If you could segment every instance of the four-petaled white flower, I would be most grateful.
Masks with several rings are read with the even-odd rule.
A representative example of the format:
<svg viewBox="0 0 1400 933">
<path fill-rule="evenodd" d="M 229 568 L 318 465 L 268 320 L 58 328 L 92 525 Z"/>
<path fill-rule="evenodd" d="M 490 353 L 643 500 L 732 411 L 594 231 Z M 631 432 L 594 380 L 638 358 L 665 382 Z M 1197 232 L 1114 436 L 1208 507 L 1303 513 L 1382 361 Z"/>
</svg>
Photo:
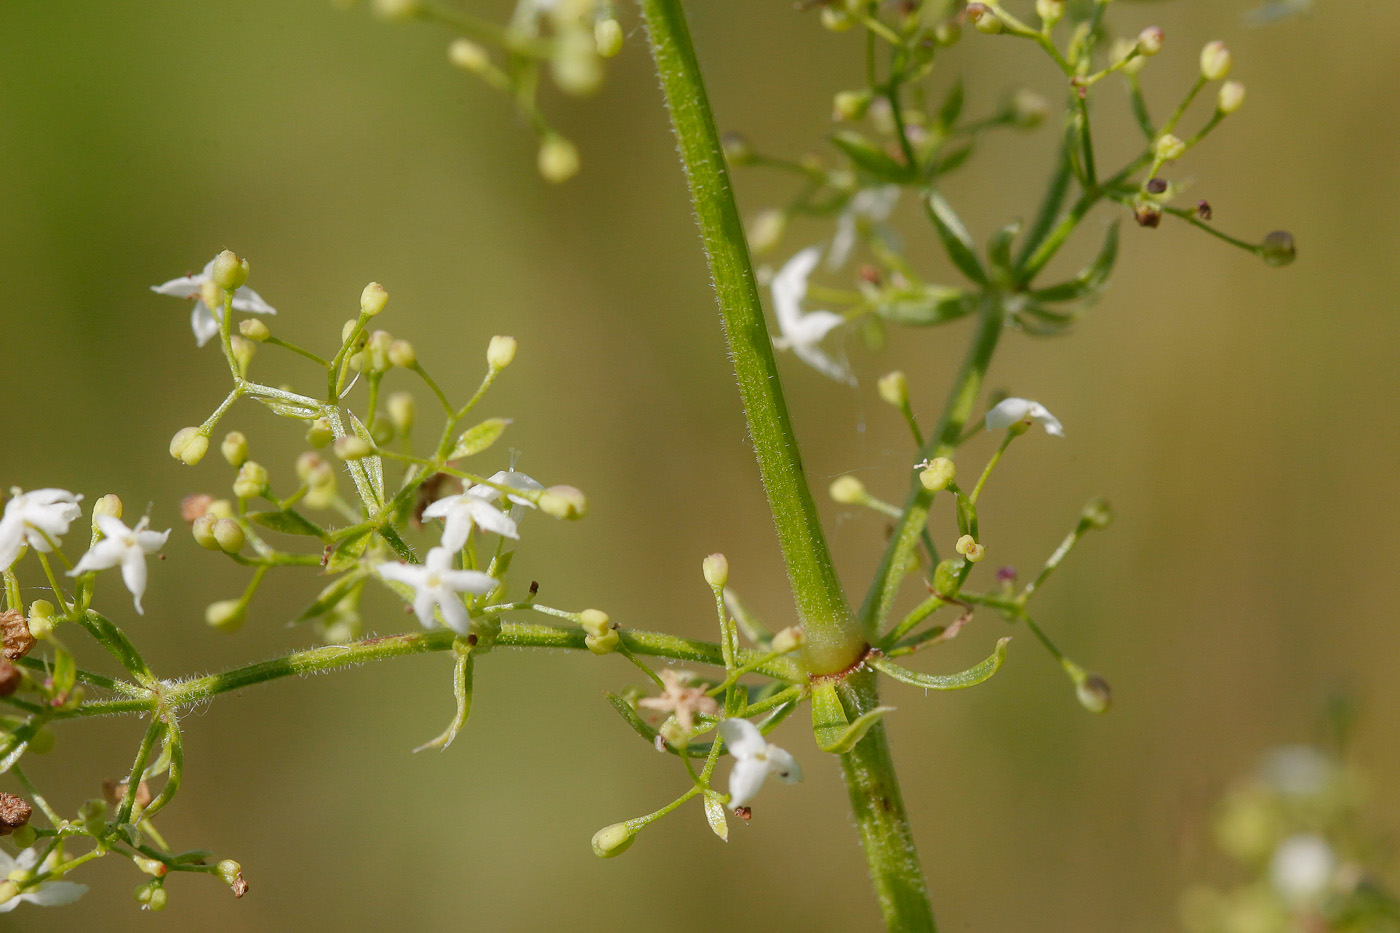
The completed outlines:
<svg viewBox="0 0 1400 933">
<path fill-rule="evenodd" d="M 441 541 L 443 547 L 453 551 L 462 550 L 474 526 L 484 530 L 518 540 L 517 521 L 492 503 L 502 495 L 501 491 L 492 487 L 478 484 L 461 493 L 442 498 L 429 505 L 422 513 L 424 518 L 443 518 L 445 523 Z M 524 501 L 519 497 L 510 496 L 512 502 Z"/>
<path fill-rule="evenodd" d="M 472 495 L 479 496 L 489 503 L 495 503 L 504 495 L 513 506 L 509 514 L 511 521 L 518 523 L 524 513 L 524 508 L 538 508 L 528 497 L 513 492 L 507 493 L 483 483 L 472 486 L 468 491 Z M 488 482 L 525 492 L 541 492 L 545 487 L 535 479 L 526 474 L 512 470 L 503 470 L 497 472 L 488 478 Z"/>
<path fill-rule="evenodd" d="M 731 771 L 729 783 L 730 800 L 729 806 L 736 809 L 746 805 L 756 794 L 767 777 L 771 774 L 786 782 L 796 782 L 802 780 L 802 771 L 791 754 L 767 741 L 758 728 L 750 721 L 739 718 L 729 718 L 719 723 L 718 729 L 721 737 L 736 761 Z"/>
<path fill-rule="evenodd" d="M 149 519 L 143 516 L 134 528 L 129 528 L 117 518 L 106 515 L 96 515 L 93 520 L 104 537 L 85 554 L 67 575 L 74 576 L 121 566 L 123 581 L 133 596 L 136 611 L 144 613 L 141 603 L 147 580 L 146 555 L 156 553 L 167 541 L 170 531 L 157 532 L 148 530 Z"/>
<path fill-rule="evenodd" d="M 448 627 L 465 637 L 469 632 L 470 616 L 457 594 L 466 592 L 482 596 L 498 587 L 498 580 L 481 571 L 453 569 L 454 549 L 438 546 L 427 553 L 423 566 L 391 562 L 380 564 L 376 570 L 384 579 L 405 584 L 414 589 L 413 609 L 421 624 L 427 628 L 436 628 L 438 624 L 433 610 L 439 608 Z"/>
<path fill-rule="evenodd" d="M 223 308 L 207 306 L 201 297 L 203 285 L 210 280 L 214 260 L 210 260 L 199 274 L 186 275 L 152 287 L 153 291 L 160 294 L 189 299 L 194 303 L 191 320 L 191 325 L 199 347 L 218 334 Z M 240 287 L 233 293 L 232 308 L 240 311 L 274 316 L 277 311 L 254 291 L 245 285 Z"/>
<path fill-rule="evenodd" d="M 12 911 L 23 901 L 42 906 L 60 906 L 75 902 L 89 889 L 86 885 L 63 881 L 45 881 L 0 904 L 0 913 Z M 0 880 L 12 874 L 30 875 L 38 863 L 38 853 L 32 848 L 22 851 L 13 857 L 0 849 Z"/>
<path fill-rule="evenodd" d="M 35 490 L 25 493 L 15 486 L 0 518 L 0 571 L 8 569 L 18 557 L 21 547 L 26 543 L 39 552 L 49 552 L 68 531 L 71 523 L 82 515 L 77 502 L 83 497 L 61 489 L 51 488 Z"/>
<path fill-rule="evenodd" d="M 1028 419 L 1043 425 L 1047 433 L 1060 437 L 1064 436 L 1063 425 L 1042 404 L 1028 399 L 1013 397 L 1003 400 L 987 412 L 985 422 L 988 430 L 999 430 Z"/>
<path fill-rule="evenodd" d="M 856 242 L 861 223 L 876 225 L 887 219 L 897 203 L 902 189 L 897 184 L 862 189 L 851 198 L 837 219 L 837 228 L 827 252 L 826 265 L 827 269 L 836 269 L 844 264 Z"/>
<path fill-rule="evenodd" d="M 830 378 L 853 385 L 854 378 L 845 362 L 833 358 L 820 349 L 819 343 L 831 331 L 846 322 L 841 315 L 825 310 L 804 312 L 802 306 L 808 289 L 807 280 L 819 261 L 822 252 L 820 246 L 812 246 L 794 255 L 773 277 L 771 287 L 774 309 L 781 335 L 772 340 L 777 349 L 791 349 L 800 359 Z"/>
</svg>

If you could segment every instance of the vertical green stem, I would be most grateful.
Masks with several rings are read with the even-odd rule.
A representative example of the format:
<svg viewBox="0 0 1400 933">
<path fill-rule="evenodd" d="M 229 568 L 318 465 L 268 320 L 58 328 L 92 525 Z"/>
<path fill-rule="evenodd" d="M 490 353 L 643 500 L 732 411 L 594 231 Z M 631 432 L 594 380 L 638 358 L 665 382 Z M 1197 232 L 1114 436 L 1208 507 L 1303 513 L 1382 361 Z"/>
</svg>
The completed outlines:
<svg viewBox="0 0 1400 933">
<path fill-rule="evenodd" d="M 719 303 L 724 330 L 757 459 L 797 607 L 808 636 L 806 658 L 814 673 L 836 673 L 852 665 L 866 648 L 863 634 L 853 617 L 830 556 L 784 398 L 744 234 L 721 145 L 679 0 L 639 0 L 647 25 L 651 47 L 676 135 Z"/>
</svg>

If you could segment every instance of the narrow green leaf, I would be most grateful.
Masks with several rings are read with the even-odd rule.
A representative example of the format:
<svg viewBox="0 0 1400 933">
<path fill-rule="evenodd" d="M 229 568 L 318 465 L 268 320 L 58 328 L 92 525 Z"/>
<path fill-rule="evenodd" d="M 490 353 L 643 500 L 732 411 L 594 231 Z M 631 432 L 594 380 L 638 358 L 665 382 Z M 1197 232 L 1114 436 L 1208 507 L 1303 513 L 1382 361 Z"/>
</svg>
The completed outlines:
<svg viewBox="0 0 1400 933">
<path fill-rule="evenodd" d="M 1066 140 L 1061 143 L 1055 168 L 1048 188 L 1030 228 L 1023 240 L 1016 262 L 1016 267 L 1020 270 L 1048 235 L 1058 218 L 1068 192 L 1072 174 L 1069 152 L 1070 142 Z"/>
<path fill-rule="evenodd" d="M 1103 289 L 1112 273 L 1118 254 L 1119 226 L 1116 222 L 1108 228 L 1103 246 L 1094 260 L 1086 266 L 1071 280 L 1041 289 L 1031 290 L 1030 295 L 1038 302 L 1058 302 L 1095 299 Z"/>
<path fill-rule="evenodd" d="M 321 538 L 325 536 L 325 531 L 294 510 L 289 509 L 280 511 L 273 510 L 250 512 L 246 517 L 256 524 L 274 531 L 289 534 L 311 536 Z"/>
<path fill-rule="evenodd" d="M 988 244 L 987 255 L 992 268 L 1000 275 L 1009 279 L 1012 270 L 1011 249 L 1014 242 L 1022 227 L 1022 221 L 1018 219 L 1010 222 L 1002 227 L 993 235 Z"/>
<path fill-rule="evenodd" d="M 257 395 L 251 396 L 256 399 L 278 415 L 305 421 L 311 421 L 320 416 L 320 410 L 284 400 L 283 399 Z"/>
<path fill-rule="evenodd" d="M 471 709 L 473 686 L 473 667 L 472 646 L 463 638 L 454 639 L 453 650 L 455 655 L 453 688 L 456 705 L 456 713 L 446 729 L 437 737 L 413 749 L 415 753 L 430 748 L 442 750 L 450 746 L 460 730 L 466 723 Z"/>
<path fill-rule="evenodd" d="M 976 305 L 972 295 L 963 290 L 941 286 L 927 286 L 920 292 L 907 292 L 898 294 L 876 306 L 875 313 L 890 322 L 912 326 L 932 326 L 961 318 L 972 312 Z"/>
<path fill-rule="evenodd" d="M 351 573 L 340 577 L 324 588 L 313 602 L 296 617 L 295 621 L 300 622 L 319 617 L 329 612 L 356 588 L 363 585 L 366 575 L 362 573 Z"/>
<path fill-rule="evenodd" d="M 975 140 L 970 139 L 963 143 L 940 153 L 938 160 L 933 166 L 929 176 L 934 178 L 951 173 L 961 167 L 969 158 L 975 149 Z"/>
<path fill-rule="evenodd" d="M 831 744 L 821 746 L 823 751 L 835 754 L 843 754 L 851 750 L 865 735 L 872 726 L 882 718 L 885 713 L 893 711 L 895 707 L 885 706 L 878 706 L 859 717 L 842 731 Z"/>
<path fill-rule="evenodd" d="M 350 469 L 363 469 L 370 482 L 376 497 L 376 505 L 383 505 L 385 497 L 382 459 L 378 456 L 368 456 L 352 462 Z M 373 449 L 376 445 L 372 434 L 353 412 L 346 411 L 355 434 Z"/>
<path fill-rule="evenodd" d="M 928 675 L 908 670 L 881 656 L 874 656 L 871 661 L 872 665 L 885 674 L 904 683 L 929 689 L 944 690 L 961 689 L 985 682 L 999 670 L 1005 658 L 1006 646 L 1012 638 L 1004 637 L 998 641 L 994 653 L 978 665 L 956 674 L 948 675 Z"/>
<path fill-rule="evenodd" d="M 704 806 L 706 818 L 712 831 L 723 841 L 728 842 L 728 830 L 725 807 L 717 798 L 708 794 L 704 794 Z"/>
<path fill-rule="evenodd" d="M 492 418 L 484 421 L 468 429 L 462 434 L 448 459 L 457 459 L 473 456 L 486 450 L 496 442 L 510 423 L 510 419 Z"/>
<path fill-rule="evenodd" d="M 331 574 L 338 574 L 353 567 L 366 550 L 371 538 L 371 533 L 369 529 L 362 529 L 336 544 L 327 559 L 325 565 L 326 573 Z"/>
<path fill-rule="evenodd" d="M 74 656 L 68 651 L 60 646 L 55 649 L 54 664 L 51 677 L 55 697 L 61 698 L 67 696 L 73 688 L 76 682 L 77 670 Z"/>
<path fill-rule="evenodd" d="M 950 258 L 962 273 L 975 282 L 982 285 L 988 284 L 988 278 L 977 257 L 974 243 L 964 225 L 947 201 L 938 192 L 931 192 L 926 200 L 927 211 Z"/>
<path fill-rule="evenodd" d="M 833 135 L 831 142 L 839 149 L 858 167 L 884 181 L 893 182 L 909 181 L 912 169 L 893 158 L 880 148 L 862 135 L 849 131 L 843 131 Z"/>
<path fill-rule="evenodd" d="M 964 85 L 960 76 L 951 87 L 940 108 L 937 117 L 937 126 L 945 133 L 954 127 L 962 112 L 965 100 Z"/>
</svg>

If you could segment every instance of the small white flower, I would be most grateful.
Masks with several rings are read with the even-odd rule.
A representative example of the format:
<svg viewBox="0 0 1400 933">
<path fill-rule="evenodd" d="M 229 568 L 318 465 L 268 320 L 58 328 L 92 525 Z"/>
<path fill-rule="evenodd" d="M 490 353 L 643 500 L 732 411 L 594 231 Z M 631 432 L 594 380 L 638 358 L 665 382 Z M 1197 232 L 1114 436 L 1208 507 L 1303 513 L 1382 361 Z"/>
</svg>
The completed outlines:
<svg viewBox="0 0 1400 933">
<path fill-rule="evenodd" d="M 1331 885 L 1338 866 L 1336 855 L 1329 844 L 1320 836 L 1311 833 L 1294 835 L 1284 840 L 1275 851 L 1270 866 L 1270 880 L 1276 892 L 1291 904 L 1302 904 L 1315 901 L 1328 890 Z"/>
<path fill-rule="evenodd" d="M 835 269 L 844 264 L 856 242 L 861 222 L 871 225 L 878 224 L 888 218 L 898 201 L 901 191 L 897 184 L 863 189 L 853 196 L 837 219 L 837 228 L 827 252 L 826 265 L 827 269 Z"/>
<path fill-rule="evenodd" d="M 524 513 L 524 508 L 534 508 L 538 507 L 528 497 L 512 493 L 505 493 L 498 489 L 485 484 L 476 484 L 469 489 L 467 493 L 480 497 L 489 503 L 495 503 L 504 495 L 513 505 L 508 517 L 518 524 Z M 546 487 L 528 475 L 515 471 L 502 470 L 497 472 L 488 478 L 488 482 L 527 492 L 541 491 Z"/>
<path fill-rule="evenodd" d="M 89 889 L 86 885 L 63 881 L 46 881 L 0 904 L 0 913 L 12 911 L 23 901 L 42 906 L 60 906 L 75 902 Z M 33 872 L 38 862 L 38 853 L 31 848 L 22 851 L 13 857 L 0 849 L 0 879 L 19 872 L 27 876 Z"/>
<path fill-rule="evenodd" d="M 152 287 L 152 291 L 160 294 L 189 299 L 194 303 L 191 320 L 191 325 L 199 347 L 218 334 L 223 308 L 207 306 L 201 298 L 202 287 L 210 278 L 214 260 L 210 260 L 199 274 L 186 275 Z M 233 293 L 232 308 L 240 311 L 260 314 L 275 315 L 277 311 L 254 291 L 245 285 L 240 287 Z"/>
<path fill-rule="evenodd" d="M 18 487 L 11 487 L 11 498 L 6 504 L 0 522 L 0 571 L 8 569 L 18 557 L 22 545 L 27 543 L 36 550 L 47 553 L 69 529 L 70 524 L 81 516 L 81 511 L 77 503 L 83 497 L 61 489 L 47 488 L 24 493 Z"/>
<path fill-rule="evenodd" d="M 483 596 L 495 589 L 499 581 L 480 571 L 453 569 L 454 549 L 438 547 L 428 551 L 423 566 L 391 562 L 380 564 L 376 570 L 384 579 L 405 584 L 414 589 L 413 609 L 421 624 L 428 629 L 437 627 L 434 608 L 440 609 L 447 626 L 461 635 L 469 634 L 469 614 L 457 594 L 465 592 Z"/>
<path fill-rule="evenodd" d="M 728 718 L 718 724 L 721 737 L 736 760 L 729 777 L 730 808 L 742 807 L 752 800 L 769 774 L 776 775 L 780 780 L 791 783 L 802 780 L 802 771 L 791 754 L 767 741 L 758 728 L 750 721 L 739 718 Z"/>
<path fill-rule="evenodd" d="M 1028 419 L 1041 424 L 1049 434 L 1059 437 L 1064 437 L 1063 425 L 1041 403 L 1027 399 L 1014 397 L 1005 399 L 987 412 L 985 423 L 989 431 L 1007 428 L 1018 422 Z"/>
<path fill-rule="evenodd" d="M 804 312 L 802 306 L 808 289 L 807 280 L 820 260 L 821 248 L 815 245 L 797 253 L 775 274 L 770 285 L 774 308 L 781 335 L 773 340 L 774 346 L 780 349 L 791 349 L 800 359 L 830 378 L 850 384 L 856 383 L 845 362 L 834 359 L 819 348 L 820 341 L 835 328 L 845 323 L 845 318 L 833 312 L 824 310 Z"/>
<path fill-rule="evenodd" d="M 148 530 L 149 519 L 143 516 L 135 527 L 130 529 L 117 518 L 106 515 L 96 515 L 93 520 L 104 536 L 79 561 L 67 575 L 74 576 L 121 566 L 123 581 L 133 596 L 136 610 L 143 614 L 141 602 L 147 581 L 146 555 L 156 553 L 167 541 L 170 531 L 157 532 Z"/>
<path fill-rule="evenodd" d="M 422 513 L 424 518 L 443 518 L 445 523 L 441 541 L 443 547 L 453 551 L 462 550 L 474 526 L 484 530 L 517 540 L 519 536 L 516 521 L 491 503 L 502 494 L 497 489 L 479 484 L 462 493 L 445 497 L 430 504 Z"/>
</svg>

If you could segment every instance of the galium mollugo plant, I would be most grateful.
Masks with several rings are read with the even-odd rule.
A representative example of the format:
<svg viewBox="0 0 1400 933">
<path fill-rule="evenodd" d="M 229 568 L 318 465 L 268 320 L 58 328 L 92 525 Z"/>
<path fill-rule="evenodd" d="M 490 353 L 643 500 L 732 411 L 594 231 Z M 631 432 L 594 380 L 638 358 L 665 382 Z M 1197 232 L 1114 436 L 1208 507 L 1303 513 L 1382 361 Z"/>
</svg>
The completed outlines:
<svg viewBox="0 0 1400 933">
<path fill-rule="evenodd" d="M 97 500 L 87 552 L 73 561 L 62 546 L 81 517 L 82 496 L 55 488 L 13 493 L 0 520 L 6 622 L 0 698 L 11 710 L 0 745 L 0 767 L 22 790 L 3 826 L 24 855 L 0 890 L 0 906 L 74 897 L 63 879 L 88 860 L 117 855 L 150 877 L 136 892 L 142 906 L 161 910 L 172 874 L 214 874 L 241 896 L 248 888 L 237 862 L 169 845 L 153 820 L 177 796 L 184 768 L 180 712 L 256 682 L 434 651 L 448 656 L 456 714 L 427 748 L 446 749 L 468 721 L 476 666 L 498 648 L 573 648 L 630 665 L 641 680 L 606 697 L 629 729 L 676 762 L 679 794 L 653 811 L 608 825 L 591 839 L 596 855 L 621 855 L 648 825 L 698 798 L 711 831 L 727 841 L 731 819 L 750 820 L 764 779 L 798 780 L 809 746 L 768 736 L 806 705 L 817 749 L 839 760 L 882 915 L 889 929 L 934 930 L 934 919 L 882 720 L 884 680 L 936 691 L 976 686 L 1002 668 L 1010 638 L 995 636 L 986 660 L 961 673 L 925 673 L 906 666 L 910 657 L 958 637 L 983 637 L 978 611 L 1026 628 L 1064 670 L 1079 704 L 1096 713 L 1109 709 L 1109 684 L 1062 653 L 1031 614 L 1032 600 L 1082 538 L 1113 520 L 1103 500 L 1092 500 L 1036 573 L 1023 582 L 1013 568 L 977 571 L 1011 530 L 981 527 L 978 506 L 1002 457 L 1037 425 L 1055 439 L 1067 433 L 1042 400 L 1054 387 L 1015 386 L 1025 397 L 988 392 L 987 375 L 1006 332 L 1036 337 L 1067 332 L 1106 289 L 1120 246 L 1115 222 L 1079 274 L 1047 281 L 1049 268 L 1097 207 L 1114 208 L 1148 231 L 1171 217 L 1279 266 L 1294 258 L 1292 237 L 1277 231 L 1252 244 L 1216 230 L 1208 202 L 1185 206 L 1175 166 L 1244 104 L 1225 45 L 1208 43 L 1176 109 L 1164 118 L 1150 112 L 1140 85 L 1167 36 L 1139 23 L 1113 43 L 1106 0 L 1037 0 L 1035 4 L 834 0 L 798 4 L 824 28 L 854 35 L 867 81 L 835 96 L 829 155 L 769 155 L 743 135 L 719 136 L 680 0 L 639 0 L 709 260 L 723 326 L 792 592 L 795 618 L 770 627 L 748 610 L 720 553 L 702 560 L 719 638 L 704 642 L 641 629 L 598 610 L 544 605 L 537 584 L 510 579 L 533 512 L 558 519 L 582 519 L 588 502 L 580 490 L 535 479 L 552 472 L 497 453 L 510 420 L 477 412 L 518 351 L 510 336 L 491 340 L 479 389 L 465 401 L 448 399 L 408 341 L 378 328 L 390 296 L 373 282 L 326 352 L 289 343 L 274 332 L 272 306 L 248 288 L 249 264 L 231 252 L 154 290 L 190 301 L 197 344 L 215 340 L 232 388 L 205 419 L 174 434 L 170 455 L 207 476 L 211 445 L 233 473 L 225 492 L 186 497 L 179 514 L 199 544 L 250 570 L 243 593 L 208 604 L 204 617 L 215 630 L 258 629 L 257 591 L 271 572 L 321 575 L 299 617 L 328 644 L 208 676 L 163 678 L 152 671 L 128 632 L 95 607 L 116 567 L 140 609 L 148 555 L 164 544 L 169 503 L 127 525 L 117 496 Z M 875 346 L 886 328 L 943 326 L 966 317 L 975 321 L 966 356 L 933 423 L 917 416 L 924 390 L 898 371 L 875 380 L 877 391 L 910 429 L 902 505 L 883 499 L 850 474 L 830 484 L 832 499 L 888 517 L 893 527 L 877 571 L 858 604 L 849 600 L 831 559 L 784 396 L 775 348 L 830 378 L 856 385 L 858 370 L 836 346 L 855 327 Z M 543 70 L 567 93 L 589 92 L 626 38 L 612 5 L 598 0 L 521 0 L 505 26 L 419 0 L 378 0 L 374 9 L 388 20 L 429 20 L 452 31 L 448 59 L 508 94 L 541 138 L 540 171 L 557 182 L 578 170 L 578 152 L 545 124 L 534 95 Z M 1031 222 L 1011 220 L 980 245 L 942 187 L 991 133 L 1024 129 L 1055 118 L 1062 132 Z M 51 807 L 21 766 L 67 720 L 120 713 L 149 721 L 128 773 L 69 816 Z M 958 42 L 1016 42 L 1043 62 L 1060 104 L 1023 89 L 985 115 L 965 115 L 962 83 L 943 74 L 944 49 Z M 225 429 L 248 400 L 302 427 L 307 447 L 289 471 L 256 459 L 251 422 Z M 1122 166 L 1105 167 L 1096 144 L 1092 102 L 1105 92 L 1128 94 L 1140 146 Z M 730 165 L 777 170 L 793 181 L 794 195 L 742 223 L 729 178 Z M 766 272 L 776 327 L 769 328 L 750 254 L 778 249 L 795 217 L 829 221 L 829 234 Z M 384 588 L 403 600 L 422 629 L 365 639 L 362 596 Z M 914 205 L 939 242 L 954 280 L 899 235 L 901 205 Z M 257 380 L 258 354 L 275 351 L 296 355 L 311 375 L 298 389 Z M 90 636 L 110 654 L 116 674 L 78 668 L 67 641 Z M 1191 131 L 1192 104 L 1210 89 L 1215 105 Z M 931 518 L 936 497 L 951 502 L 951 520 Z M 1122 2 L 1125 20 L 1144 8 Z"/>
</svg>

